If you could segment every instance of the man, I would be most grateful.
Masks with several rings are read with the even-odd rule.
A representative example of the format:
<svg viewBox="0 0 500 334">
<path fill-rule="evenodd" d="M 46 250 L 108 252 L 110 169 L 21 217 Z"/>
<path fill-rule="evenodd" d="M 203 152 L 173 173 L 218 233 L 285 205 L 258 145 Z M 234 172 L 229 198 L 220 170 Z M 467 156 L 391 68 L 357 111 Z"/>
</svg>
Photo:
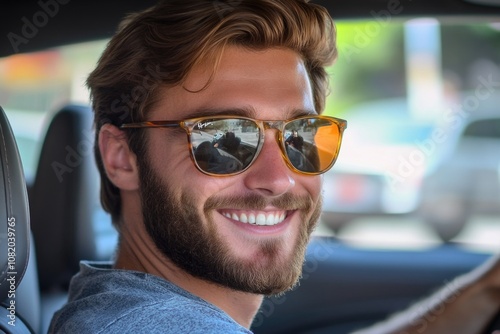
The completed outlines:
<svg viewBox="0 0 500 334">
<path fill-rule="evenodd" d="M 291 135 L 286 139 L 285 143 L 288 145 L 292 146 L 299 151 L 302 151 L 303 141 L 303 137 L 299 135 L 298 130 L 293 130 Z"/>
<path fill-rule="evenodd" d="M 297 283 L 309 237 L 317 222 L 321 209 L 321 174 L 332 166 L 337 156 L 345 121 L 317 115 L 323 110 L 328 83 L 325 69 L 336 57 L 334 26 L 325 9 L 302 0 L 253 0 L 227 1 L 222 8 L 220 1 L 172 0 L 127 18 L 108 46 L 88 81 L 95 111 L 96 155 L 102 180 L 102 204 L 111 214 L 120 237 L 116 258 L 113 264 L 82 263 L 80 273 L 72 280 L 68 304 L 53 317 L 51 333 L 121 333 L 125 332 L 192 333 L 247 333 L 264 295 L 286 292 Z M 305 123 L 314 124 L 317 135 L 304 154 L 307 170 L 291 160 L 287 153 L 284 134 Z M 220 163 L 211 168 L 215 156 L 226 152 L 204 148 L 223 129 L 230 129 L 242 140 L 230 164 Z M 498 303 L 473 290 L 465 308 L 483 306 L 481 314 L 472 329 L 476 330 L 494 315 Z M 491 287 L 489 274 L 481 287 Z M 391 327 L 400 330 L 407 324 L 403 322 Z"/>
</svg>

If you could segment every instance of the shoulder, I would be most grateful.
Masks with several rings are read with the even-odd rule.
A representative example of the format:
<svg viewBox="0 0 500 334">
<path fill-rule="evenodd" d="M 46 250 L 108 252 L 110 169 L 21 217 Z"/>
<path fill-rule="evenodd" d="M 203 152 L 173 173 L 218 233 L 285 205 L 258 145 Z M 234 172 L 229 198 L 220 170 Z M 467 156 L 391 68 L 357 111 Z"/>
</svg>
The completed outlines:
<svg viewBox="0 0 500 334">
<path fill-rule="evenodd" d="M 242 327 L 231 319 L 221 311 L 195 302 L 188 302 L 185 300 L 179 300 L 175 303 L 170 303 L 170 305 L 160 302 L 144 307 L 139 310 L 131 310 L 131 314 L 119 318 L 114 322 L 108 326 L 107 330 L 111 333 L 122 333 L 124 328 L 129 332 L 172 333 L 198 333 L 202 334 L 219 333 L 246 333 L 250 334 L 251 332 Z"/>
<path fill-rule="evenodd" d="M 112 333 L 134 332 L 173 333 L 189 332 L 194 333 L 251 333 L 232 320 L 226 313 L 212 305 L 182 289 L 158 277 L 143 273 L 119 270 L 113 270 L 107 267 L 83 262 L 80 273 L 72 280 L 70 288 L 69 302 L 59 311 L 55 315 L 52 321 L 50 333 L 73 332 Z"/>
</svg>

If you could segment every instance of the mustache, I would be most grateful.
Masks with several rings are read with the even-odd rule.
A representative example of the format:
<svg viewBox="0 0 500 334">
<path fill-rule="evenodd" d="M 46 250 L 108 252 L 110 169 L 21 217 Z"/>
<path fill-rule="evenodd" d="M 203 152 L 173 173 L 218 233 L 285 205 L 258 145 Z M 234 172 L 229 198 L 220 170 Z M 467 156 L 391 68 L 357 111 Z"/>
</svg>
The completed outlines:
<svg viewBox="0 0 500 334">
<path fill-rule="evenodd" d="M 215 196 L 211 197 L 205 202 L 204 209 L 205 213 L 212 210 L 223 208 L 228 208 L 246 210 L 262 210 L 269 206 L 272 206 L 278 209 L 289 211 L 294 210 L 303 210 L 308 211 L 315 205 L 311 197 L 307 195 L 296 195 L 287 193 L 275 198 L 271 198 L 254 194 L 242 196 L 233 196 L 227 197 Z"/>
</svg>

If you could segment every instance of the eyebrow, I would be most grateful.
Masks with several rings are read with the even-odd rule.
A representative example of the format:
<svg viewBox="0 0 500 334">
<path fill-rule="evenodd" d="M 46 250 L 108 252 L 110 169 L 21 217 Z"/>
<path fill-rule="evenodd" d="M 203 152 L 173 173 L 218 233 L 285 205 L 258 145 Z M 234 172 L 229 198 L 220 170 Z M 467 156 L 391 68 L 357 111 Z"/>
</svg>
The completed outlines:
<svg viewBox="0 0 500 334">
<path fill-rule="evenodd" d="M 210 116 L 225 116 L 225 115 L 245 117 L 256 119 L 260 119 L 257 117 L 258 113 L 254 108 L 249 106 L 250 107 L 226 108 L 202 108 L 196 109 L 186 114 L 185 119 Z M 300 109 L 295 109 L 284 111 L 284 119 L 289 119 L 294 118 L 299 116 L 312 115 L 319 115 L 315 110 L 305 109 Z"/>
</svg>

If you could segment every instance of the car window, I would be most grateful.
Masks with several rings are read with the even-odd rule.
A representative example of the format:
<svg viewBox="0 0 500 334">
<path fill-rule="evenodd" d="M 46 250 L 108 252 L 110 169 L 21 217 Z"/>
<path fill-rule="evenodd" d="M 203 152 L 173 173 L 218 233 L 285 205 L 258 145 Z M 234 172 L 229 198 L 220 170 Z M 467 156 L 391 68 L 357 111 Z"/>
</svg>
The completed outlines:
<svg viewBox="0 0 500 334">
<path fill-rule="evenodd" d="M 107 42 L 106 40 L 97 41 L 66 46 L 28 54 L 20 54 L 0 59 L 0 105 L 5 111 L 15 135 L 23 166 L 26 180 L 29 187 L 33 183 L 44 136 L 50 121 L 55 112 L 66 104 L 71 103 L 89 104 L 89 93 L 85 86 L 86 78 L 95 65 Z M 92 226 L 95 233 L 96 255 L 103 260 L 113 254 L 117 239 L 117 234 L 111 224 L 110 216 L 102 209 L 99 199 L 99 195 L 95 193 L 95 199 Z"/>
<path fill-rule="evenodd" d="M 20 152 L 28 184 L 32 181 L 36 168 L 37 161 L 42 139 L 51 116 L 57 109 L 68 103 L 88 103 L 89 95 L 85 85 L 86 76 L 91 72 L 107 41 L 97 41 L 88 43 L 77 44 L 29 54 L 19 54 L 4 58 L 0 58 L 0 104 L 6 112 L 20 147 Z"/>
<path fill-rule="evenodd" d="M 431 247 L 450 240 L 464 247 L 491 251 L 500 249 L 500 227 L 497 223 L 500 215 L 500 158 L 497 142 L 482 146 L 482 151 L 467 150 L 459 145 L 461 131 L 466 137 L 500 138 L 500 119 L 492 118 L 477 120 L 483 113 L 496 114 L 500 99 L 500 25 L 471 21 L 465 24 L 449 19 L 424 18 L 407 20 L 342 21 L 337 23 L 339 55 L 337 62 L 329 69 L 331 87 L 325 114 L 343 118 L 349 122 L 337 163 L 324 177 L 324 211 L 316 233 L 336 236 L 348 243 L 361 247 L 410 249 Z M 34 178 L 41 142 L 49 119 L 58 108 L 69 102 L 89 103 L 89 95 L 84 83 L 87 75 L 93 68 L 107 41 L 102 41 L 72 45 L 34 53 L 14 55 L 0 60 L 0 105 L 6 110 L 17 138 L 28 182 Z M 98 245 L 103 255 L 111 254 L 116 240 L 116 234 L 109 223 L 104 225 L 97 222 L 109 221 L 109 216 L 102 211 L 96 194 L 95 220 Z"/>
<path fill-rule="evenodd" d="M 450 19 L 419 18 L 419 19 L 383 21 L 377 20 L 342 22 L 337 25 L 339 52 L 337 63 L 331 68 L 331 89 L 326 112 L 349 120 L 337 165 L 324 176 L 324 210 L 322 220 L 325 233 L 332 231 L 338 237 L 357 246 L 388 248 L 426 248 L 444 242 L 458 242 L 463 247 L 478 249 L 498 250 L 499 230 L 496 223 L 500 213 L 500 162 L 498 142 L 483 143 L 482 147 L 472 146 L 464 147 L 460 140 L 462 132 L 469 137 L 498 138 L 497 122 L 500 93 L 500 34 L 498 24 L 470 21 L 464 24 Z M 487 120 L 481 121 L 484 115 L 491 115 Z"/>
</svg>

